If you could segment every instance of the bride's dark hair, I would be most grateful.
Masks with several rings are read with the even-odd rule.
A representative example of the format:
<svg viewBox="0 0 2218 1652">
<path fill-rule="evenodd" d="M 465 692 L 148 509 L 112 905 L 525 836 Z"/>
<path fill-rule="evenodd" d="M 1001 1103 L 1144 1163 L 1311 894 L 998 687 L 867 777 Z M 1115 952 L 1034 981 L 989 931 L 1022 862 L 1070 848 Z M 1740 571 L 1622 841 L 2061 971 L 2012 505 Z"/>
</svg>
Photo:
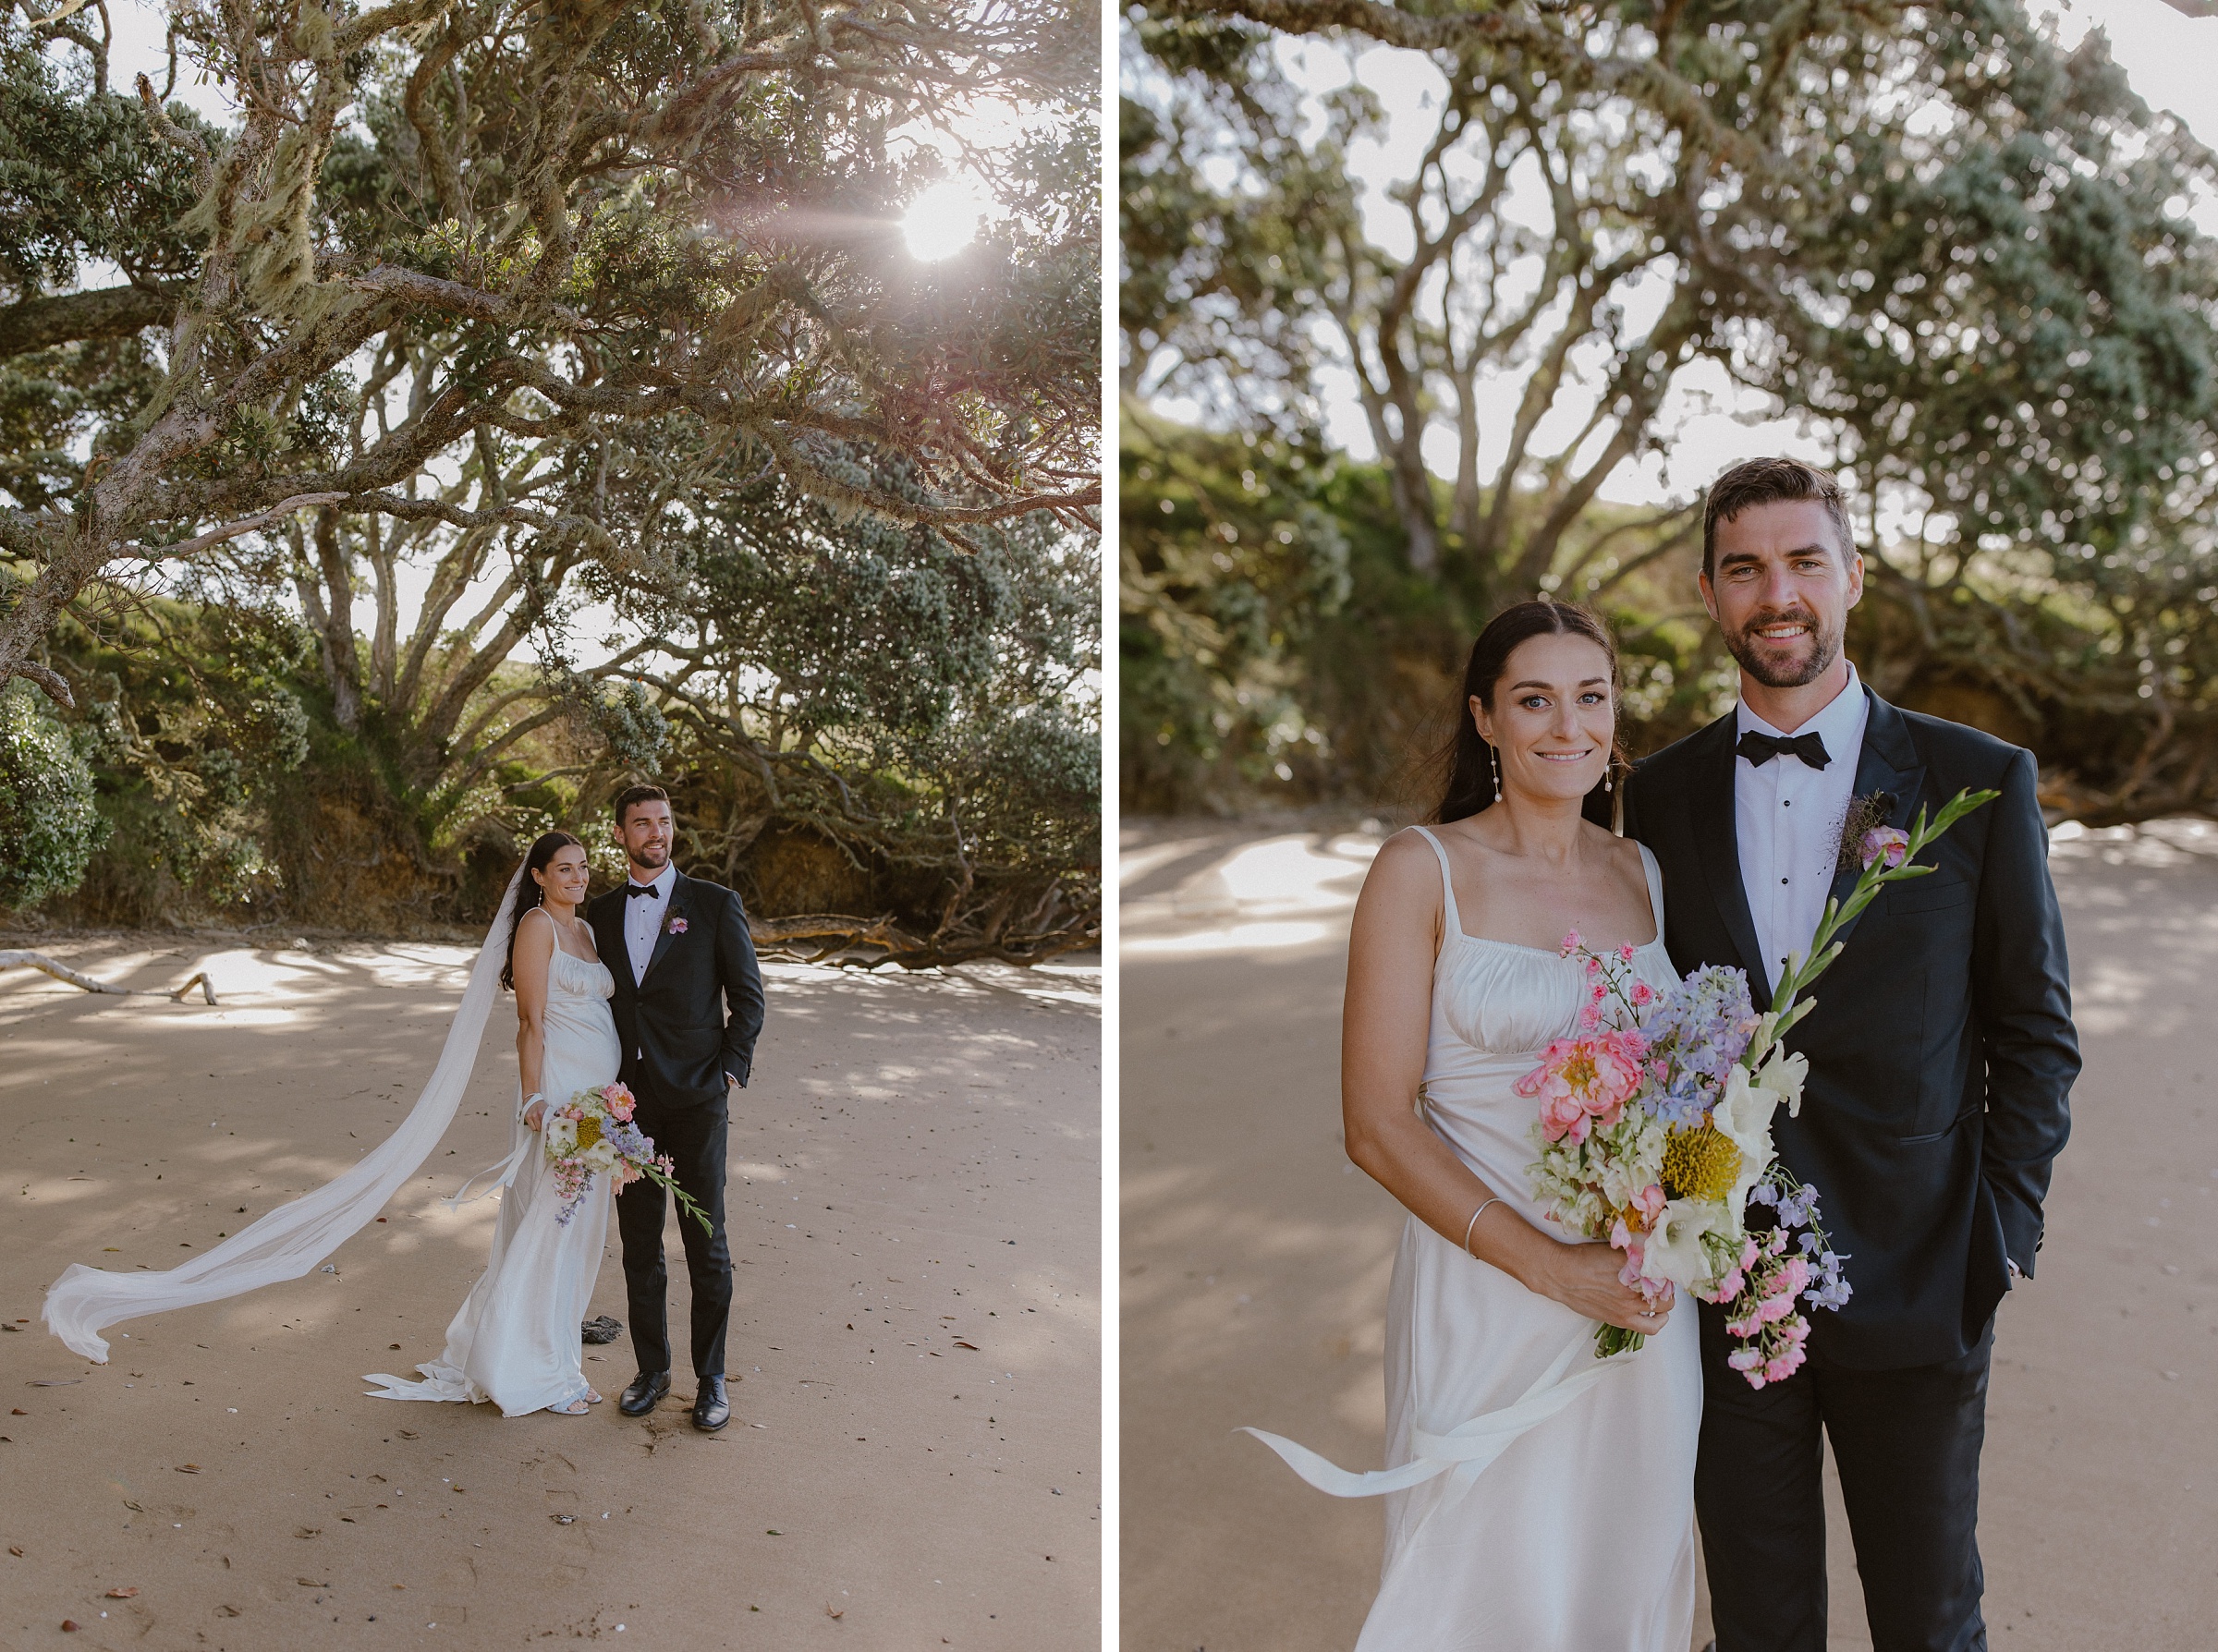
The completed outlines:
<svg viewBox="0 0 2218 1652">
<path fill-rule="evenodd" d="M 544 833 L 534 842 L 527 856 L 509 925 L 500 985 L 505 990 L 514 990 L 513 955 L 517 931 L 522 916 L 543 903 L 543 890 L 530 873 L 543 870 L 559 850 L 567 846 L 585 847 L 577 836 L 556 829 Z"/>
<path fill-rule="evenodd" d="M 1441 800 L 1429 818 L 1436 824 L 1469 818 L 1493 804 L 1496 791 L 1494 759 L 1486 741 L 1478 731 L 1468 702 L 1475 697 L 1492 711 L 1494 690 L 1514 650 L 1526 640 L 1542 635 L 1573 635 L 1592 641 L 1608 658 L 1614 699 L 1618 669 L 1615 641 L 1605 622 L 1585 606 L 1534 599 L 1505 607 L 1486 625 L 1472 646 L 1460 694 L 1453 708 L 1455 734 L 1435 755 L 1433 768 L 1441 777 Z M 1623 755 L 1614 745 L 1605 771 L 1623 765 Z"/>
</svg>

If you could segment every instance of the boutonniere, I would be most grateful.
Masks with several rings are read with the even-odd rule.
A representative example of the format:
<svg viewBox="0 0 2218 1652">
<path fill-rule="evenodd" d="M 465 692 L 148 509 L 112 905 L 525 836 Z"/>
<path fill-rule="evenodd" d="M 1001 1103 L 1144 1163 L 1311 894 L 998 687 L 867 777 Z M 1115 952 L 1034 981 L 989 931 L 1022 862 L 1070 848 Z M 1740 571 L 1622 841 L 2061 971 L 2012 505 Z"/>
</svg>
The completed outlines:
<svg viewBox="0 0 2218 1652">
<path fill-rule="evenodd" d="M 1908 839 L 1904 832 L 1887 823 L 1898 802 L 1893 794 L 1883 791 L 1852 798 L 1843 822 L 1836 859 L 1836 871 L 1859 871 L 1882 860 L 1888 869 L 1899 866 L 1907 855 Z"/>
<path fill-rule="evenodd" d="M 668 918 L 664 927 L 666 932 L 673 936 L 684 935 L 688 929 L 688 920 L 682 916 L 674 913 Z"/>
</svg>

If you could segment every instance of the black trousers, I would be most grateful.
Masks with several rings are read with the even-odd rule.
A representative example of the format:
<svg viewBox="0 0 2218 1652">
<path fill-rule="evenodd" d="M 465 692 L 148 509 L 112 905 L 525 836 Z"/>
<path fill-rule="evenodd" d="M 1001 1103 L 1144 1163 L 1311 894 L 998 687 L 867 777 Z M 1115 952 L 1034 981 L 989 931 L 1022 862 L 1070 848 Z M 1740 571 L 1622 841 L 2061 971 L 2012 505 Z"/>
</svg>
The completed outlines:
<svg viewBox="0 0 2218 1652">
<path fill-rule="evenodd" d="M 689 1214 L 679 1215 L 690 1290 L 690 1353 L 696 1375 L 725 1374 L 725 1340 L 733 1292 L 733 1271 L 725 1222 L 725 1160 L 729 1117 L 722 1101 L 707 1107 L 670 1108 L 658 1105 L 640 1090 L 636 1119 L 660 1152 L 672 1156 L 676 1184 L 706 1209 L 714 1226 L 712 1235 Z M 673 1366 L 667 1323 L 668 1282 L 664 1242 L 665 1210 L 672 1202 L 660 1185 L 643 1179 L 615 1196 L 632 1339 L 640 1371 L 665 1371 Z"/>
<path fill-rule="evenodd" d="M 1980 1608 L 1984 1578 L 1976 1544 L 1978 1475 L 1993 1338 L 1992 1322 L 1972 1352 L 1944 1364 L 1894 1370 L 1858 1370 L 1830 1364 L 1816 1354 L 1785 1381 L 1755 1390 L 1724 1363 L 1733 1345 L 1717 1308 L 1700 1305 L 1705 1400 L 1696 1476 L 1696 1497 L 1719 1652 L 1823 1652 L 1828 1604 L 1822 1486 L 1822 1439 L 1833 1444 L 1875 1652 L 1984 1652 L 1989 1641 Z"/>
</svg>

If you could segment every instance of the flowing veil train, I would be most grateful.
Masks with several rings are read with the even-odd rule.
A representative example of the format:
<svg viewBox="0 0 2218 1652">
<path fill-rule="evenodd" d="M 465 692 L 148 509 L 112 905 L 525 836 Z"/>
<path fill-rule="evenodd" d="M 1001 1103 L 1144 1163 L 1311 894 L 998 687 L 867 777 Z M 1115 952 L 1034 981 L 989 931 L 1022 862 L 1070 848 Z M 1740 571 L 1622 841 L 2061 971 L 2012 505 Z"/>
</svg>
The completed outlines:
<svg viewBox="0 0 2218 1652">
<path fill-rule="evenodd" d="M 123 1320 L 231 1297 L 266 1285 L 304 1276 L 372 1220 L 430 1154 L 448 1128 L 467 1087 L 497 991 L 506 952 L 506 931 L 524 872 L 518 864 L 474 965 L 436 1065 L 409 1113 L 390 1136 L 335 1180 L 265 1214 L 216 1247 L 169 1271 L 115 1273 L 73 1263 L 49 1289 L 42 1315 L 49 1327 L 70 1349 L 96 1363 L 107 1363 L 108 1344 L 99 1332 Z"/>
</svg>

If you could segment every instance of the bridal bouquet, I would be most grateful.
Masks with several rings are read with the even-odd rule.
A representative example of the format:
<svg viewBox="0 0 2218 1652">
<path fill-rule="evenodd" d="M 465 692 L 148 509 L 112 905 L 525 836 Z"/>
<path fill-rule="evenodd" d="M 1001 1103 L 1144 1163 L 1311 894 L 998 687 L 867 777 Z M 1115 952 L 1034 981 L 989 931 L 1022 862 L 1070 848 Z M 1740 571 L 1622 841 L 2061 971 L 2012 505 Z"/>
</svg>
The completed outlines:
<svg viewBox="0 0 2218 1652">
<path fill-rule="evenodd" d="M 1722 1307 L 1738 1346 L 1727 1360 L 1756 1389 L 1791 1375 L 1803 1362 L 1810 1324 L 1798 1306 L 1838 1309 L 1851 1291 L 1819 1220 L 1819 1198 L 1777 1161 L 1770 1124 L 1778 1106 L 1798 1113 L 1808 1062 L 1785 1051 L 1782 1039 L 1815 1004 L 1802 994 L 1840 954 L 1839 931 L 1871 903 L 1882 885 L 1930 873 L 1914 856 L 1995 792 L 1961 793 L 1929 820 L 1922 807 L 1908 832 L 1887 825 L 1872 800 L 1858 800 L 1844 831 L 1843 864 L 1862 869 L 1846 901 L 1828 901 L 1808 954 L 1788 957 L 1769 1014 L 1755 1014 L 1744 971 L 1708 966 L 1664 995 L 1631 978 L 1632 946 L 1599 955 L 1568 934 L 1562 955 L 1584 957 L 1589 985 L 1578 1037 L 1553 1041 L 1516 1091 L 1541 1102 L 1533 1135 L 1541 1156 L 1529 1171 L 1546 1216 L 1584 1239 L 1607 1242 L 1627 1254 L 1621 1280 L 1651 1300 L 1675 1286 Z M 1604 1324 L 1595 1335 L 1598 1358 L 1640 1347 L 1642 1335 Z"/>
<path fill-rule="evenodd" d="M 652 1180 L 669 1191 L 682 1214 L 690 1215 L 713 1233 L 713 1225 L 704 1209 L 676 1184 L 671 1158 L 655 1154 L 652 1141 L 635 1124 L 636 1099 L 621 1082 L 579 1091 L 569 1101 L 548 1109 L 542 1122 L 545 1148 L 562 1205 L 555 1220 L 566 1227 L 600 1172 L 614 1174 L 618 1191 L 641 1179 Z"/>
</svg>

